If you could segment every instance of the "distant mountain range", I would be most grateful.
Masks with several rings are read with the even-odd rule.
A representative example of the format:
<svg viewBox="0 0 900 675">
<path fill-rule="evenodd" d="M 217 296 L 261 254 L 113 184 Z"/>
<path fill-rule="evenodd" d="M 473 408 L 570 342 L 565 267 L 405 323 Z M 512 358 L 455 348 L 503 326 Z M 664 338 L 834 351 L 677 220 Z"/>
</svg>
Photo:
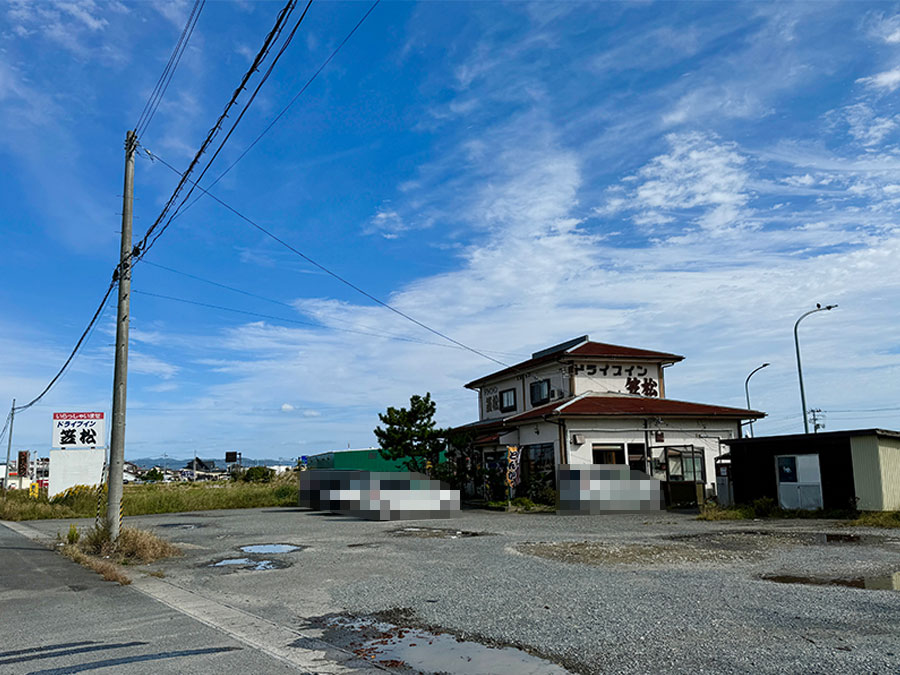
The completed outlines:
<svg viewBox="0 0 900 675">
<path fill-rule="evenodd" d="M 125 460 L 143 468 L 148 469 L 157 466 L 173 469 L 180 469 L 191 463 L 193 458 L 175 457 L 163 457 L 145 457 Z M 292 464 L 297 460 L 294 458 L 276 459 L 266 458 L 260 459 L 242 458 L 241 463 L 242 467 L 261 466 L 270 466 L 286 464 Z M 225 468 L 226 464 L 223 457 L 213 459 L 209 458 L 197 457 L 209 465 L 214 465 L 218 467 Z"/>
</svg>

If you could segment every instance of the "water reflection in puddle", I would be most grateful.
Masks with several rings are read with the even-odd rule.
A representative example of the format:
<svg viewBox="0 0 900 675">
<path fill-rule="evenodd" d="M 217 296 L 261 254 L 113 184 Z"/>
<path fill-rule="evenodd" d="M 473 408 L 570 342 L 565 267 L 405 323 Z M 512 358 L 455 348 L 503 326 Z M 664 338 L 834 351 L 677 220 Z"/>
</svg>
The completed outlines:
<svg viewBox="0 0 900 675">
<path fill-rule="evenodd" d="M 780 583 L 822 586 L 840 586 L 871 590 L 879 590 L 900 591 L 900 572 L 889 575 L 853 577 L 842 577 L 834 578 L 792 575 L 765 575 L 760 578 L 764 580 Z"/>
<path fill-rule="evenodd" d="M 398 668 L 407 667 L 426 673 L 452 673 L 460 675 L 479 675 L 485 673 L 496 675 L 564 675 L 571 672 L 556 664 L 513 647 L 490 647 L 474 642 L 460 640 L 450 634 L 434 633 L 418 629 L 403 628 L 392 624 L 365 619 L 334 618 L 327 621 L 331 627 L 354 631 L 363 641 L 352 641 L 349 646 L 356 654 L 381 665 Z"/>
<path fill-rule="evenodd" d="M 456 539 L 472 537 L 484 536 L 490 533 L 481 532 L 467 531 L 446 528 L 415 526 L 404 526 L 391 531 L 395 536 L 406 536 L 428 538 L 433 538 Z"/>
<path fill-rule="evenodd" d="M 208 565 L 211 567 L 238 567 L 254 571 L 261 571 L 274 569 L 278 569 L 287 565 L 279 564 L 272 560 L 255 560 L 248 558 L 235 558 L 231 559 L 225 559 Z"/>
<path fill-rule="evenodd" d="M 256 545 L 241 546 L 240 550 L 245 553 L 252 554 L 274 554 L 287 553 L 300 550 L 302 547 L 296 545 L 284 544 L 260 544 Z"/>
</svg>

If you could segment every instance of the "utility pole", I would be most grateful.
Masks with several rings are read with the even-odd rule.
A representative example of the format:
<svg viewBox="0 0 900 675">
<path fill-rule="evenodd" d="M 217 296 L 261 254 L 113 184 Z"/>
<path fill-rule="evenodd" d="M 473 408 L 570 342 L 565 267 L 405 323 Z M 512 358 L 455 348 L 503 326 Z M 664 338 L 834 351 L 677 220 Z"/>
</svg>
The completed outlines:
<svg viewBox="0 0 900 675">
<path fill-rule="evenodd" d="M 129 335 L 132 239 L 134 161 L 137 139 L 134 131 L 128 130 L 125 143 L 125 167 L 121 237 L 120 262 L 118 269 L 118 297 L 116 343 L 110 448 L 110 457 L 108 477 L 108 498 L 106 519 L 112 541 L 119 538 L 121 504 L 123 489 L 124 453 Z"/>
<path fill-rule="evenodd" d="M 13 428 L 15 408 L 15 399 L 13 399 L 10 414 L 9 431 L 7 451 L 5 468 L 4 487 L 3 493 L 5 498 L 8 491 L 9 477 L 9 469 Z"/>
</svg>

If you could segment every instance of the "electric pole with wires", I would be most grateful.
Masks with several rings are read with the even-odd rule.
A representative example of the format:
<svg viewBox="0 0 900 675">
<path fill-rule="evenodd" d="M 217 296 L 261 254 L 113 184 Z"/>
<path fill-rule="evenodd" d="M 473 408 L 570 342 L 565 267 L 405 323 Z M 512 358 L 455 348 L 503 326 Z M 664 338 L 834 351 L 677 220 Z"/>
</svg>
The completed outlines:
<svg viewBox="0 0 900 675">
<path fill-rule="evenodd" d="M 111 430 L 108 479 L 108 498 L 106 518 L 112 540 L 118 539 L 121 522 L 121 504 L 123 489 L 124 451 L 126 416 L 127 377 L 132 263 L 132 229 L 134 162 L 137 139 L 135 132 L 128 130 L 125 143 L 125 169 L 121 237 L 120 262 L 117 270 L 118 284 L 118 301 Z"/>
</svg>

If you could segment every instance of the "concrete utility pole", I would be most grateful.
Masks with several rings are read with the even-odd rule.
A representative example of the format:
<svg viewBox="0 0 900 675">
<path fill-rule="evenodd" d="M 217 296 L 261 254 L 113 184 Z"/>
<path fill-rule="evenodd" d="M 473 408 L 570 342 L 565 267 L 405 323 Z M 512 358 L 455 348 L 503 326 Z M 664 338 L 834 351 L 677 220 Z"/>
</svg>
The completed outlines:
<svg viewBox="0 0 900 675">
<path fill-rule="evenodd" d="M 108 501 L 106 518 L 112 541 L 119 537 L 121 504 L 123 489 L 124 453 L 129 335 L 132 238 L 134 160 L 136 147 L 136 136 L 134 131 L 129 130 L 126 135 L 125 148 L 126 154 L 121 235 L 120 264 L 118 271 L 118 300 L 116 342 L 109 471 L 108 476 Z"/>
<path fill-rule="evenodd" d="M 13 428 L 15 408 L 15 399 L 13 399 L 10 414 L 9 433 L 5 468 L 4 487 L 3 493 L 5 498 L 8 490 L 9 478 L 10 473 L 9 469 Z"/>
</svg>

